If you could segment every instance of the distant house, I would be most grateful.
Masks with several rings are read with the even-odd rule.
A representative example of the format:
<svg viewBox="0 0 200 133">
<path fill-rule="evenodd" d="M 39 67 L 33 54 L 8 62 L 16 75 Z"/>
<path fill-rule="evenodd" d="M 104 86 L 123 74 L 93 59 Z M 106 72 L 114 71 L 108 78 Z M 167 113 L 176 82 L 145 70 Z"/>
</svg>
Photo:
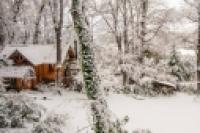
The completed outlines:
<svg viewBox="0 0 200 133">
<path fill-rule="evenodd" d="M 56 45 L 28 45 L 24 46 L 6 46 L 3 50 L 0 55 L 0 60 L 11 60 L 13 61 L 13 65 L 9 66 L 5 66 L 0 68 L 0 78 L 5 80 L 5 82 L 9 82 L 12 88 L 21 89 L 31 89 L 35 88 L 36 85 L 41 83 L 44 82 L 51 82 L 56 80 L 56 66 L 57 60 L 56 55 Z M 65 64 L 72 61 L 76 60 L 76 53 L 73 47 L 69 45 L 67 45 L 62 47 L 62 65 L 61 67 L 63 83 L 68 81 L 63 81 L 69 79 L 70 73 L 69 75 L 70 70 L 67 70 Z"/>
</svg>

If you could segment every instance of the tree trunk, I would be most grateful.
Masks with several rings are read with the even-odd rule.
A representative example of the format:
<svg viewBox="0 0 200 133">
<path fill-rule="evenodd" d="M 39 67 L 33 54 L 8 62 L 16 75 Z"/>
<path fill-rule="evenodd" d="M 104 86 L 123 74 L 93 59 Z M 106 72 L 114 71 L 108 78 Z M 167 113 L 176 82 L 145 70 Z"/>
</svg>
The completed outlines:
<svg viewBox="0 0 200 133">
<path fill-rule="evenodd" d="M 4 46 L 5 37 L 4 30 L 3 21 L 0 17 L 0 46 Z"/>
<path fill-rule="evenodd" d="M 127 72 L 122 72 L 123 80 L 123 86 L 125 87 L 127 85 L 128 81 L 129 77 L 128 79 L 128 76 Z"/>
<path fill-rule="evenodd" d="M 44 0 L 41 5 L 40 7 L 37 15 L 38 15 L 36 19 L 35 25 L 35 29 L 33 39 L 33 44 L 38 44 L 39 42 L 40 28 L 40 24 L 42 16 L 42 13 L 45 7 L 46 0 Z"/>
<path fill-rule="evenodd" d="M 145 43 L 146 29 L 146 21 L 147 17 L 148 5 L 148 0 L 142 0 L 142 4 L 141 7 L 142 5 L 141 10 L 142 10 L 141 13 L 142 17 L 141 24 L 141 33 L 140 37 L 141 39 L 141 43 L 142 47 L 144 47 L 146 43 Z"/>
<path fill-rule="evenodd" d="M 23 4 L 24 0 L 15 0 L 13 6 L 13 10 L 12 8 L 13 12 L 13 22 L 17 22 L 17 15 L 19 14 L 21 5 Z"/>
<path fill-rule="evenodd" d="M 81 50 L 81 54 L 82 68 L 85 85 L 85 87 L 87 94 L 88 98 L 95 100 L 97 99 L 98 91 L 99 88 L 98 77 L 96 74 L 96 69 L 94 63 L 94 55 L 92 47 L 91 47 L 93 42 L 92 42 L 91 38 L 92 38 L 89 32 L 89 28 L 84 15 L 82 12 L 82 9 L 81 0 L 73 0 L 72 3 L 72 15 L 74 23 L 74 27 L 76 32 L 79 39 L 80 46 Z"/>
<path fill-rule="evenodd" d="M 118 28 L 119 24 L 119 17 L 118 19 L 119 15 L 119 7 L 120 9 L 119 5 L 119 1 L 118 0 L 114 1 L 116 2 L 115 9 L 113 13 L 112 12 L 113 16 L 113 22 L 115 35 L 115 39 L 118 47 L 119 54 L 123 53 L 122 52 L 122 39 L 121 35 L 119 31 L 119 26 Z"/>
<path fill-rule="evenodd" d="M 128 54 L 129 50 L 128 34 L 128 18 L 127 14 L 128 16 L 127 12 L 128 14 L 127 9 L 127 0 L 123 0 L 123 40 L 124 50 L 124 54 Z M 126 86 L 127 85 L 128 75 L 126 71 L 124 71 L 123 73 L 122 71 L 123 82 L 123 86 Z"/>
<path fill-rule="evenodd" d="M 28 39 L 29 41 L 30 36 L 30 32 L 26 29 L 25 28 L 24 34 L 24 38 L 22 43 L 25 44 L 27 44 Z M 24 19 L 24 26 L 28 25 L 27 24 L 27 22 L 25 18 Z"/>
<path fill-rule="evenodd" d="M 62 58 L 61 59 L 62 51 L 62 46 L 61 48 L 62 42 L 62 35 L 63 19 L 63 0 L 52 0 L 54 1 L 49 1 L 49 4 L 52 15 L 52 19 L 54 26 L 55 34 L 56 46 L 57 56 L 56 60 L 57 58 L 56 73 L 56 82 L 57 86 L 60 86 L 61 84 L 62 78 L 61 80 L 62 75 L 61 74 Z"/>
<path fill-rule="evenodd" d="M 74 39 L 74 46 L 75 54 L 75 58 L 78 59 L 78 43 L 76 39 Z"/>
<path fill-rule="evenodd" d="M 17 19 L 18 15 L 20 12 L 21 7 L 23 4 L 24 0 L 15 0 L 13 4 L 12 9 L 13 16 L 12 17 L 13 25 L 16 25 L 18 21 Z M 9 38 L 9 43 L 12 44 L 16 37 L 16 35 L 15 31 L 16 33 L 15 29 L 12 29 L 12 32 Z"/>
<path fill-rule="evenodd" d="M 124 10 L 123 15 L 123 36 L 125 51 L 125 53 L 128 53 L 129 51 L 128 34 L 128 18 L 127 14 L 128 16 L 127 11 L 127 0 L 123 0 L 123 12 Z"/>
<path fill-rule="evenodd" d="M 129 6 L 128 6 L 130 10 L 129 13 L 130 11 L 130 15 L 131 29 L 131 35 L 132 37 L 130 41 L 129 40 L 129 45 L 131 45 L 130 49 L 133 54 L 135 51 L 135 37 L 136 39 L 135 32 L 136 32 L 135 27 L 135 18 L 134 11 L 132 5 L 131 0 L 127 1 L 129 2 Z"/>
<path fill-rule="evenodd" d="M 82 11 L 82 0 L 73 0 L 72 3 L 72 16 L 74 23 L 74 27 L 78 37 L 81 50 L 81 60 L 84 83 L 87 95 L 89 99 L 93 100 L 91 103 L 91 109 L 93 117 L 94 132 L 97 133 L 108 133 L 110 128 L 110 123 L 108 115 L 107 106 L 105 101 L 100 98 L 102 98 L 100 93 L 99 82 L 98 75 L 97 77 L 94 61 L 94 55 L 92 45 L 93 44 L 92 40 L 92 36 L 89 31 L 89 27 L 86 21 L 86 17 Z"/>
<path fill-rule="evenodd" d="M 197 88 L 199 94 L 200 92 L 200 3 L 199 1 L 198 15 L 198 37 L 197 52 Z"/>
<path fill-rule="evenodd" d="M 61 69 L 62 59 L 61 54 L 62 56 L 62 52 L 61 48 L 62 50 L 61 44 L 62 46 L 62 35 L 63 19 L 63 0 L 60 0 L 60 20 L 58 26 L 57 28 L 56 26 L 56 36 L 57 52 L 57 85 L 61 85 L 62 80 L 61 77 L 62 76 L 61 73 Z"/>
<path fill-rule="evenodd" d="M 4 44 L 5 39 L 4 26 L 4 14 L 2 5 L 0 2 L 0 46 L 3 46 Z"/>
</svg>

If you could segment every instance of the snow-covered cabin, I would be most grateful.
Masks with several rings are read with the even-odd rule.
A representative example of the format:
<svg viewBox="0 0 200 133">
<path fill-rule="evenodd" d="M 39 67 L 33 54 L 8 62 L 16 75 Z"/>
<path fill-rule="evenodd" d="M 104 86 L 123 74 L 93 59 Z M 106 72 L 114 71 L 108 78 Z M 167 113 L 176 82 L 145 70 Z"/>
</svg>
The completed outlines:
<svg viewBox="0 0 200 133">
<path fill-rule="evenodd" d="M 56 45 L 21 45 L 17 46 L 6 46 L 3 50 L 0 55 L 0 59 L 3 60 L 11 60 L 13 61 L 13 65 L 8 67 L 9 66 L 2 67 L 0 71 L 0 77 L 4 79 L 10 79 L 10 80 L 14 85 L 15 83 L 15 88 L 20 89 L 32 89 L 38 84 L 44 82 L 48 82 L 55 81 L 56 79 L 56 71 L 57 58 Z M 67 61 L 71 61 L 76 60 L 76 53 L 74 49 L 71 45 L 64 45 L 62 48 L 62 56 L 61 54 L 62 62 L 61 68 L 63 80 L 68 78 L 66 72 L 69 72 L 69 70 L 65 70 L 65 65 Z"/>
</svg>

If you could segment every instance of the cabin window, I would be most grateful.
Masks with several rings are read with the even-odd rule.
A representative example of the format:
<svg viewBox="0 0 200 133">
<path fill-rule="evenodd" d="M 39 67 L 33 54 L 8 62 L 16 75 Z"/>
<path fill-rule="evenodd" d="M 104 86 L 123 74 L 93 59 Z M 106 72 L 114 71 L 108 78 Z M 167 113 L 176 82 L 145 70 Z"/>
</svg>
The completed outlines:
<svg viewBox="0 0 200 133">
<path fill-rule="evenodd" d="M 29 70 L 29 75 L 32 77 L 34 77 L 34 72 L 31 70 Z"/>
<path fill-rule="evenodd" d="M 23 57 L 22 56 L 18 57 L 21 59 L 19 60 L 23 60 Z"/>
<path fill-rule="evenodd" d="M 54 70 L 54 69 L 53 65 L 49 64 L 49 72 L 53 72 Z"/>
<path fill-rule="evenodd" d="M 21 60 L 19 61 L 23 60 L 23 57 L 19 55 L 18 56 L 18 60 Z"/>
</svg>

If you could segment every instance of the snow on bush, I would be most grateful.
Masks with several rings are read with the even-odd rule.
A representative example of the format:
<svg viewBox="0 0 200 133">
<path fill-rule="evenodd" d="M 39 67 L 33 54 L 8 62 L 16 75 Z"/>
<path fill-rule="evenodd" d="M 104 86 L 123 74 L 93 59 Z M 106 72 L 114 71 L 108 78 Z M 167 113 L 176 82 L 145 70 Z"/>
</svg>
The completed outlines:
<svg viewBox="0 0 200 133">
<path fill-rule="evenodd" d="M 188 63 L 186 67 L 183 63 L 182 63 L 180 58 L 179 58 L 178 54 L 175 49 L 175 47 L 173 47 L 170 58 L 169 63 L 168 63 L 170 67 L 170 73 L 178 78 L 179 81 L 187 81 L 191 79 L 192 75 L 190 68 L 193 67 L 189 64 Z"/>
<path fill-rule="evenodd" d="M 33 133 L 63 133 L 62 129 L 61 131 L 61 126 L 65 125 L 65 120 L 66 116 L 54 114 L 53 115 L 47 116 L 47 118 L 45 120 L 38 123 L 33 127 L 32 132 Z"/>
<path fill-rule="evenodd" d="M 48 116 L 44 121 L 44 123 L 46 123 L 50 125 L 52 124 L 59 125 L 57 126 L 65 125 L 65 120 L 67 116 L 56 114 L 55 114 Z"/>
<path fill-rule="evenodd" d="M 147 129 L 138 129 L 132 132 L 133 133 L 151 133 L 151 131 Z"/>
<path fill-rule="evenodd" d="M 178 84 L 178 87 L 181 92 L 185 92 L 189 94 L 196 94 L 197 89 L 196 91 L 197 86 L 196 88 L 196 83 L 192 82 L 194 83 L 184 83 Z"/>
<path fill-rule="evenodd" d="M 42 115 L 45 110 L 42 106 L 39 105 L 34 103 L 33 101 L 22 95 L 13 95 L 11 96 L 7 96 L 3 98 L 1 96 L 0 101 L 0 128 L 4 128 L 8 127 L 13 128 L 20 128 L 25 127 L 25 123 L 28 122 L 39 122 Z"/>
<path fill-rule="evenodd" d="M 105 101 L 106 100 L 101 99 L 101 100 L 93 102 L 91 106 L 91 109 L 93 113 L 92 115 L 93 115 L 94 126 L 93 129 L 95 133 L 103 133 L 101 132 L 110 133 L 128 133 L 124 128 L 124 126 L 129 120 L 128 116 L 124 117 L 124 119 L 122 120 L 120 120 L 113 116 L 113 115 L 110 110 L 109 111 L 107 106 L 108 106 Z"/>
<path fill-rule="evenodd" d="M 63 133 L 60 129 L 60 128 L 49 125 L 46 123 L 41 122 L 41 123 L 38 124 L 33 128 L 32 133 Z"/>
<path fill-rule="evenodd" d="M 106 92 L 113 91 L 119 93 L 124 93 L 128 94 L 133 93 L 141 95 L 154 96 L 162 94 L 167 95 L 168 91 L 171 95 L 173 90 L 168 90 L 168 88 L 163 88 L 165 90 L 161 90 L 162 88 L 157 88 L 153 87 L 152 82 L 144 79 L 148 78 L 154 80 L 163 82 L 167 82 L 176 85 L 180 80 L 182 81 L 186 80 L 191 82 L 194 78 L 195 63 L 194 59 L 186 58 L 180 58 L 176 51 L 171 50 L 171 52 L 169 55 L 165 55 L 157 50 L 153 49 L 154 48 L 149 48 L 143 51 L 141 55 L 135 53 L 131 53 L 122 55 L 123 64 L 119 64 L 119 60 L 120 56 L 116 51 L 116 47 L 114 44 L 110 44 L 106 47 L 98 46 L 96 51 L 97 57 L 98 70 L 101 80 L 101 86 Z M 122 80 L 122 72 L 127 73 L 128 77 L 127 85 L 123 87 Z M 178 89 L 173 91 L 179 91 Z"/>
<path fill-rule="evenodd" d="M 125 61 L 121 68 L 128 74 L 129 78 L 129 83 L 128 85 L 123 87 L 121 91 L 127 94 L 133 93 L 135 94 L 147 96 L 154 96 L 163 94 L 166 95 L 173 93 L 173 89 L 169 90 L 171 89 L 164 87 L 156 87 L 154 81 L 167 82 L 171 83 L 176 84 L 177 80 L 177 78 L 169 73 L 168 74 L 167 68 L 168 70 L 167 61 L 167 60 L 160 57 L 156 57 L 156 60 L 151 56 L 150 55 L 146 56 L 141 60 L 139 55 L 130 55 L 123 60 Z M 154 54 L 157 56 L 160 56 L 156 54 Z"/>
<path fill-rule="evenodd" d="M 4 82 L 3 84 L 3 80 L 4 79 L 0 78 L 0 92 L 5 92 L 6 91 L 5 86 Z"/>
<path fill-rule="evenodd" d="M 7 119 L 4 114 L 0 114 L 0 128 L 4 128 L 8 127 L 9 123 Z"/>
<path fill-rule="evenodd" d="M 24 123 L 22 118 L 20 117 L 22 116 L 14 116 L 16 117 L 12 117 L 11 120 L 11 128 L 23 128 L 24 127 Z"/>
<path fill-rule="evenodd" d="M 123 130 L 123 126 L 124 126 L 128 123 L 129 119 L 128 115 L 127 117 L 126 115 L 123 120 L 118 120 L 118 119 L 112 123 L 113 128 L 110 129 L 110 133 L 128 133 L 128 130 L 127 132 L 124 128 Z"/>
</svg>

